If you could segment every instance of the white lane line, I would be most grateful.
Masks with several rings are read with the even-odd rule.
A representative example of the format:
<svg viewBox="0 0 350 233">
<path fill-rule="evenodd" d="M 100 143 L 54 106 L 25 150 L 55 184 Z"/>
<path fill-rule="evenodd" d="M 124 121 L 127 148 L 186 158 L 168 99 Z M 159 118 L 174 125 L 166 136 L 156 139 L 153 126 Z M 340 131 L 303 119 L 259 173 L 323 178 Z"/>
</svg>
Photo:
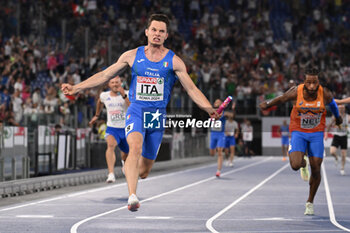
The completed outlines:
<svg viewBox="0 0 350 233">
<path fill-rule="evenodd" d="M 52 218 L 55 216 L 51 215 L 17 215 L 14 217 L 21 218 Z"/>
<path fill-rule="evenodd" d="M 136 219 L 140 219 L 153 220 L 164 220 L 171 219 L 174 217 L 160 216 L 137 216 Z"/>
<path fill-rule="evenodd" d="M 294 219 L 289 218 L 277 217 L 274 217 L 270 218 L 261 218 L 251 219 L 254 221 L 294 221 Z"/>
<path fill-rule="evenodd" d="M 350 232 L 350 229 L 343 226 L 337 222 L 334 211 L 333 204 L 332 200 L 329 186 L 327 176 L 325 166 L 323 162 L 322 164 L 322 170 L 324 183 L 326 195 L 328 208 L 329 212 L 330 220 L 332 223 L 332 224 L 341 229 L 345 231 Z"/>
<path fill-rule="evenodd" d="M 6 208 L 0 209 L 0 212 L 2 212 L 16 209 L 34 205 L 45 203 L 47 202 L 60 200 L 62 199 L 74 197 L 87 194 L 96 192 L 103 191 L 126 185 L 126 181 L 122 183 L 113 185 L 109 185 L 105 187 L 92 189 L 85 191 L 74 192 L 74 193 L 62 195 L 56 197 L 28 203 L 20 205 L 18 205 Z M 194 168 L 190 168 L 185 170 L 165 174 L 148 178 L 147 179 L 139 180 L 140 184 L 142 182 L 146 182 L 152 180 L 162 178 L 176 174 L 198 170 L 209 167 L 214 166 L 216 166 L 216 164 L 209 164 L 211 165 L 206 165 Z"/>
<path fill-rule="evenodd" d="M 25 204 L 12 207 L 4 208 L 5 209 L 0 209 L 0 212 L 2 212 L 6 211 L 20 208 L 34 205 L 43 203 L 57 200 L 63 199 L 68 197 L 68 195 L 62 195 L 64 196 L 54 197 L 56 198 L 44 199 L 46 200 L 32 202 Z"/>
<path fill-rule="evenodd" d="M 218 233 L 220 232 L 216 231 L 212 225 L 213 221 L 219 217 L 234 206 L 241 201 L 247 197 L 262 186 L 267 182 L 277 175 L 287 167 L 289 166 L 289 164 L 285 164 L 284 166 L 279 169 L 267 178 L 257 185 L 251 189 L 239 198 L 237 199 L 228 206 L 227 207 L 223 209 L 211 218 L 207 220 L 206 225 L 207 229 L 214 233 Z"/>
<path fill-rule="evenodd" d="M 186 185 L 157 195 L 143 200 L 139 202 L 141 203 L 156 199 L 166 195 L 174 193 L 203 183 L 212 180 L 217 179 L 219 179 L 214 176 L 213 176 L 206 179 Z M 79 226 L 91 220 L 110 214 L 118 211 L 127 208 L 127 206 L 124 206 L 119 208 L 115 209 L 96 215 L 90 217 L 82 220 L 74 224 L 71 228 L 70 232 L 73 233 L 77 233 L 77 230 Z M 265 162 L 273 158 L 269 156 L 269 158 L 250 164 L 234 170 L 221 174 L 221 176 L 225 176 L 229 174 L 237 172 L 245 169 Z"/>
<path fill-rule="evenodd" d="M 315 229 L 311 230 L 280 230 L 276 231 L 270 230 L 266 231 L 262 230 L 254 231 L 240 231 L 238 232 L 256 233 L 265 233 L 263 232 L 272 233 L 294 233 L 311 232 L 311 233 L 318 232 L 316 233 L 325 232 L 331 232 L 329 233 L 339 232 L 337 231 L 341 232 L 341 230 L 328 230 Z"/>
<path fill-rule="evenodd" d="M 240 222 L 245 221 L 249 222 L 250 221 L 282 221 L 307 222 L 329 222 L 329 219 L 305 219 L 305 217 L 303 218 L 287 218 L 273 217 L 271 218 L 244 218 L 246 219 L 238 218 L 220 218 L 220 221 L 236 221 Z M 204 219 L 194 219 L 197 221 L 201 221 Z M 190 221 L 194 221 L 195 220 L 187 219 Z M 346 221 L 350 221 L 350 220 L 343 220 Z M 119 218 L 117 219 L 121 219 L 123 218 Z M 125 219 L 127 219 L 126 217 Z M 129 217 L 128 219 L 130 219 Z M 178 217 L 177 219 L 179 219 Z M 182 220 L 181 218 L 180 220 Z M 205 220 L 207 220 L 206 218 Z"/>
</svg>

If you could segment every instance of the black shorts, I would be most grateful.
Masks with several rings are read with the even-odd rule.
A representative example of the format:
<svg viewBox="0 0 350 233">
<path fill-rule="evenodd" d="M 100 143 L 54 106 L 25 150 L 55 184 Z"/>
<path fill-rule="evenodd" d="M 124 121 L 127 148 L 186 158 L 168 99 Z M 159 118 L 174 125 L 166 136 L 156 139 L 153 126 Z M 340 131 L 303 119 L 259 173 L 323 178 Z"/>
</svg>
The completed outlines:
<svg viewBox="0 0 350 233">
<path fill-rule="evenodd" d="M 251 141 L 244 141 L 244 146 L 249 147 L 247 148 L 251 148 L 253 144 L 253 142 Z"/>
<path fill-rule="evenodd" d="M 334 135 L 334 138 L 333 138 L 331 146 L 333 146 L 337 148 L 340 147 L 341 149 L 345 149 L 346 151 L 347 147 L 347 136 L 342 136 Z"/>
</svg>

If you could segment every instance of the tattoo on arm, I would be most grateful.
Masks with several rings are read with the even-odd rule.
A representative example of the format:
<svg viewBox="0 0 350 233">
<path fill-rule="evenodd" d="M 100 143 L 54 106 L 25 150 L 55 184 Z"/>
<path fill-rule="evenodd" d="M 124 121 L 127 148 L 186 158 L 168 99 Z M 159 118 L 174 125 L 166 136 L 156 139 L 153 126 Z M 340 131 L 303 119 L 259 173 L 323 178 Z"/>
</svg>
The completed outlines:
<svg viewBox="0 0 350 233">
<path fill-rule="evenodd" d="M 286 92 L 282 95 L 274 98 L 274 99 L 268 101 L 265 103 L 269 106 L 267 107 L 272 107 L 272 106 L 281 104 L 289 101 L 296 100 L 297 96 L 297 87 L 292 87 Z"/>
<path fill-rule="evenodd" d="M 325 104 L 329 104 L 333 99 L 333 95 L 329 89 L 328 88 L 324 88 L 324 102 Z"/>
</svg>

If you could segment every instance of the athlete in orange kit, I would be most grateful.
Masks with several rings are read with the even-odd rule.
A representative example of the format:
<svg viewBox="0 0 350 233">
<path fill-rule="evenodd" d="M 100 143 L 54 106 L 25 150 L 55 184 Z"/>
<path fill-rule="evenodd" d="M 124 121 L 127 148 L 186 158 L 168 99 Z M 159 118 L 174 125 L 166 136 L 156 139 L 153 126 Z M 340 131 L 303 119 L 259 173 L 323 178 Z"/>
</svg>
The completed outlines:
<svg viewBox="0 0 350 233">
<path fill-rule="evenodd" d="M 293 170 L 301 170 L 301 176 L 305 181 L 309 180 L 310 189 L 308 199 L 306 203 L 305 215 L 314 215 L 313 201 L 321 180 L 320 168 L 323 160 L 324 148 L 324 144 L 323 140 L 325 127 L 325 119 L 326 113 L 325 104 L 329 104 L 331 110 L 335 117 L 337 126 L 342 123 L 342 118 L 339 114 L 338 108 L 330 91 L 320 85 L 318 77 L 319 71 L 315 68 L 308 68 L 305 72 L 305 77 L 304 84 L 292 87 L 285 93 L 267 102 L 263 102 L 259 105 L 262 111 L 272 106 L 281 104 L 289 101 L 293 101 L 293 107 L 290 118 L 290 124 L 291 140 L 288 151 L 290 160 L 290 164 Z M 307 163 L 306 151 L 307 152 L 311 169 L 311 176 L 310 178 Z"/>
</svg>

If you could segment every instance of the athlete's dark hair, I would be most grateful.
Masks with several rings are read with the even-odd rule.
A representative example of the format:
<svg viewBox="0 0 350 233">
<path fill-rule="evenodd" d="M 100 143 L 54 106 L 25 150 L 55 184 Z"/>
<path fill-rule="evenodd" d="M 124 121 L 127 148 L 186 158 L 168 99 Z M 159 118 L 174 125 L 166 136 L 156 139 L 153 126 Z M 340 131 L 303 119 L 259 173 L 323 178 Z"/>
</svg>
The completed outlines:
<svg viewBox="0 0 350 233">
<path fill-rule="evenodd" d="M 304 73 L 305 75 L 318 76 L 320 72 L 319 71 L 316 67 L 307 67 Z"/>
<path fill-rule="evenodd" d="M 170 22 L 169 24 L 169 18 L 164 14 L 153 14 L 149 17 L 148 21 L 147 26 L 148 29 L 152 22 L 153 21 L 157 21 L 164 22 L 166 25 L 167 32 L 168 30 Z"/>
</svg>

